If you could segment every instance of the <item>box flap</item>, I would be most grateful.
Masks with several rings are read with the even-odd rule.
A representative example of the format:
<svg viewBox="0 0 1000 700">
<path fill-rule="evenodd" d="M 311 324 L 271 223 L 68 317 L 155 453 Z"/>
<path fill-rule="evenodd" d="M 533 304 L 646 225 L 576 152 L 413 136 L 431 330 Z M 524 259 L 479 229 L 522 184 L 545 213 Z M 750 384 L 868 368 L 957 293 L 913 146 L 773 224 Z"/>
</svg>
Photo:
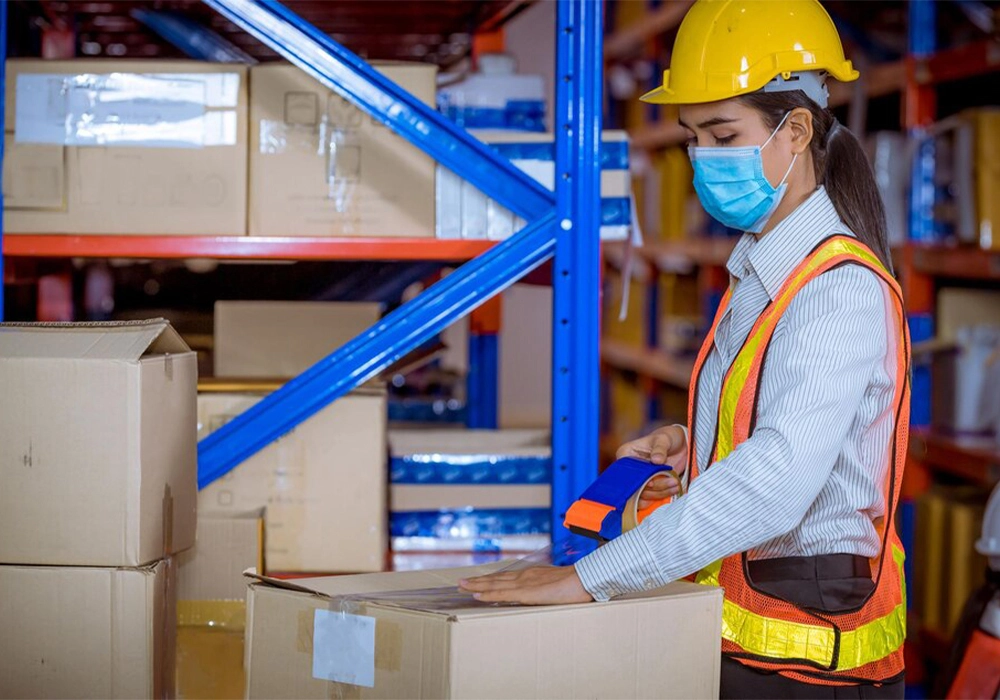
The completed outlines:
<svg viewBox="0 0 1000 700">
<path fill-rule="evenodd" d="M 243 575 L 268 585 L 292 591 L 334 599 L 341 598 L 385 606 L 443 615 L 455 620 L 518 614 L 539 613 L 539 607 L 479 603 L 469 594 L 458 591 L 457 582 L 464 578 L 491 573 L 509 567 L 518 568 L 518 563 L 509 560 L 485 565 L 447 569 L 372 574 L 349 576 L 333 576 L 285 580 L 258 575 L 253 569 L 245 571 Z M 721 588 L 677 581 L 655 590 L 623 596 L 603 605 L 624 605 L 651 598 L 721 595 Z M 594 605 L 592 602 L 574 605 L 556 606 L 547 609 L 579 608 Z"/>
<path fill-rule="evenodd" d="M 0 323 L 0 358 L 40 358 L 114 360 L 135 361 L 145 355 L 189 352 L 189 348 L 168 322 L 162 318 L 142 321 L 88 323 Z"/>
</svg>

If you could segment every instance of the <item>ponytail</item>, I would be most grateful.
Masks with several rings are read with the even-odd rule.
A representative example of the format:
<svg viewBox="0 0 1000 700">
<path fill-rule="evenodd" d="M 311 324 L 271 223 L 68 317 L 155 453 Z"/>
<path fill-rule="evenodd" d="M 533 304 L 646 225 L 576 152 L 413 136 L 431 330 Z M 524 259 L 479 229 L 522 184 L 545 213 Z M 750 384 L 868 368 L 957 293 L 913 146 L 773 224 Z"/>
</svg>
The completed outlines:
<svg viewBox="0 0 1000 700">
<path fill-rule="evenodd" d="M 840 217 L 862 243 L 868 246 L 891 274 L 893 271 L 884 204 L 879 192 L 872 167 L 861 145 L 853 133 L 837 121 L 830 110 L 822 108 L 801 91 L 782 92 L 756 92 L 736 98 L 761 113 L 768 128 L 774 131 L 789 111 L 798 108 L 807 109 L 812 114 L 814 135 L 810 147 L 817 183 L 825 186 L 827 193 Z"/>
</svg>

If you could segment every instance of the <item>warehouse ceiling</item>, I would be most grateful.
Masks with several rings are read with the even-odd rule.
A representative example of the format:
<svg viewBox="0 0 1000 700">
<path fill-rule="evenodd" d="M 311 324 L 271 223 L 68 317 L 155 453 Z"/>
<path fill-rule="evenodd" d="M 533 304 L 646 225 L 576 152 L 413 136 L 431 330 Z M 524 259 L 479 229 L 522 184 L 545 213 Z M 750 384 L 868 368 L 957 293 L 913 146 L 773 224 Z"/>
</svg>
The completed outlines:
<svg viewBox="0 0 1000 700">
<path fill-rule="evenodd" d="M 496 28 L 530 4 L 530 0 L 438 0 L 414 2 L 405 0 L 285 0 L 285 5 L 356 53 L 368 59 L 401 60 L 425 60 L 448 66 L 469 53 L 472 33 L 477 30 Z M 265 60 L 276 57 L 275 53 L 198 0 L 15 0 L 9 4 L 12 55 L 41 55 L 43 44 L 72 43 L 78 56 L 142 58 L 173 58 L 183 56 L 182 52 L 160 37 L 138 18 L 143 10 L 177 15 L 213 30 L 257 60 Z"/>
</svg>

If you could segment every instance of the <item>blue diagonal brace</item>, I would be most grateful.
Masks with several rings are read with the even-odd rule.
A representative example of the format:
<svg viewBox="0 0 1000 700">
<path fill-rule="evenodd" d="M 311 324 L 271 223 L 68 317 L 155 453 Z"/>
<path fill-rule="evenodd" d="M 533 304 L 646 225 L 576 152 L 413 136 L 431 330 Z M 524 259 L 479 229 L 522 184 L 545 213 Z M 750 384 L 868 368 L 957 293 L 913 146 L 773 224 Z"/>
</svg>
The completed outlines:
<svg viewBox="0 0 1000 700">
<path fill-rule="evenodd" d="M 350 101 L 421 149 L 433 158 L 524 219 L 533 220 L 549 212 L 556 203 L 553 194 L 452 122 L 373 69 L 370 65 L 275 0 L 203 0 L 210 6 L 328 87 Z"/>
<path fill-rule="evenodd" d="M 465 264 L 413 300 L 389 314 L 374 326 L 199 442 L 198 448 L 199 488 L 203 488 L 356 386 L 370 379 L 408 352 L 417 347 L 551 257 L 555 248 L 555 215 L 551 212 L 484 254 Z"/>
</svg>

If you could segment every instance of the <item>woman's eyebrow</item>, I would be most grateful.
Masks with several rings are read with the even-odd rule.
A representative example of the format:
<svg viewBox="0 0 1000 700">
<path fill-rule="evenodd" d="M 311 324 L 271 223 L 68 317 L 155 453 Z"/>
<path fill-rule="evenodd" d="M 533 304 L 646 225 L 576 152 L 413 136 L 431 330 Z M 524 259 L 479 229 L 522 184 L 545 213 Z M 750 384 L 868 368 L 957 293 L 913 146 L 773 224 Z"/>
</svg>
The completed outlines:
<svg viewBox="0 0 1000 700">
<path fill-rule="evenodd" d="M 716 117 L 700 123 L 697 128 L 704 129 L 710 128 L 714 126 L 731 123 L 739 121 L 739 119 L 734 118 Z M 679 124 L 686 129 L 691 129 L 684 121 L 679 119 Z"/>
</svg>

